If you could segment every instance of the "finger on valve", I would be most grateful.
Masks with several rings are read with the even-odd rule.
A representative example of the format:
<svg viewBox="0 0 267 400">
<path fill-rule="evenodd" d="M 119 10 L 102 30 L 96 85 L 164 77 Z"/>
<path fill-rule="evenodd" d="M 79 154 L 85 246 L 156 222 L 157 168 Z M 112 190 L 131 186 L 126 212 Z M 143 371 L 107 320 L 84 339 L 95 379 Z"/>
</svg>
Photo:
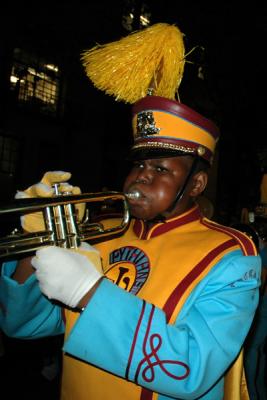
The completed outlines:
<svg viewBox="0 0 267 400">
<path fill-rule="evenodd" d="M 57 194 L 62 194 L 66 193 L 68 194 L 72 194 L 73 190 L 73 186 L 67 182 L 71 177 L 71 173 L 63 171 L 49 171 L 44 174 L 44 175 L 41 181 L 41 183 L 52 189 L 52 195 Z M 45 197 L 47 196 L 42 196 L 40 193 L 41 197 Z"/>
<path fill-rule="evenodd" d="M 38 183 L 31 186 L 23 191 L 17 191 L 15 197 L 17 199 L 27 198 L 46 197 L 52 197 L 54 193 L 54 189 L 51 187 L 40 182 L 38 182 Z"/>
<path fill-rule="evenodd" d="M 44 174 L 40 182 L 30 186 L 26 190 L 22 191 L 17 191 L 15 198 L 19 199 L 22 198 L 48 197 L 53 197 L 55 190 L 54 192 L 53 184 L 59 182 L 64 182 L 71 178 L 71 173 L 62 171 L 49 171 Z"/>
<path fill-rule="evenodd" d="M 56 190 L 56 194 L 60 195 L 63 194 L 77 195 L 81 194 L 81 190 L 78 186 L 74 186 L 67 182 L 71 177 L 72 176 L 70 172 L 62 171 L 50 171 L 45 173 L 41 181 L 42 183 L 47 185 L 48 186 L 53 187 L 54 184 L 58 184 Z M 84 216 L 86 207 L 85 203 L 80 203 L 82 204 L 75 204 L 75 207 L 77 211 L 78 216 L 77 214 L 78 222 L 82 220 Z M 55 194 L 55 190 L 53 190 L 53 194 Z"/>
<path fill-rule="evenodd" d="M 57 181 L 62 179 L 63 181 L 68 179 L 72 176 L 70 173 L 62 171 L 51 171 L 44 174 L 40 182 L 30 186 L 26 190 L 22 191 L 17 191 L 15 198 L 18 199 L 25 198 L 48 197 L 52 197 L 55 192 L 52 186 L 53 182 Z M 42 212 L 37 212 L 33 213 L 22 215 L 20 219 L 22 228 L 27 232 L 37 232 L 45 230 L 45 225 Z"/>
<path fill-rule="evenodd" d="M 71 173 L 64 171 L 49 171 L 45 173 L 41 181 L 43 183 L 46 185 L 51 186 L 55 183 L 68 181 L 71 177 Z"/>
<path fill-rule="evenodd" d="M 67 181 L 71 177 L 71 173 L 63 171 L 49 171 L 44 174 L 41 181 L 31 186 L 24 191 L 17 191 L 15 198 L 20 199 L 20 198 L 51 197 L 56 195 L 71 194 L 77 195 L 81 193 L 81 189 L 79 187 L 70 185 Z M 40 211 L 35 213 L 26 214 L 21 217 L 21 225 L 23 229 L 27 232 L 39 232 L 45 230 L 45 224 L 43 219 L 43 215 Z M 85 212 L 85 202 L 80 204 L 75 204 L 75 208 L 77 211 L 77 220 L 80 221 L 82 220 Z M 56 190 L 54 186 L 57 183 Z"/>
</svg>

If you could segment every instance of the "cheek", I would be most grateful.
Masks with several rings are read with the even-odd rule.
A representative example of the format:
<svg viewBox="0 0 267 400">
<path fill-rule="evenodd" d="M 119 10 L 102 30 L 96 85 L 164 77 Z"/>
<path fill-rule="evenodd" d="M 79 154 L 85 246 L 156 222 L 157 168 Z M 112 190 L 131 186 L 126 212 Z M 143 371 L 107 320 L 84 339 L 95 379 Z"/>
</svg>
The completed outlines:
<svg viewBox="0 0 267 400">
<path fill-rule="evenodd" d="M 168 208 L 170 204 L 174 199 L 176 195 L 176 191 L 174 185 L 165 184 L 160 184 L 162 185 L 157 185 L 152 192 L 153 193 L 153 197 L 156 202 L 160 207 L 162 209 Z"/>
<path fill-rule="evenodd" d="M 123 190 L 125 191 L 135 180 L 136 179 L 136 175 L 133 171 L 129 173 L 125 179 L 123 186 Z"/>
<path fill-rule="evenodd" d="M 158 192 L 161 196 L 170 196 L 174 194 L 172 193 L 175 193 L 180 182 L 178 178 L 174 177 L 165 176 L 163 177 L 159 177 L 161 178 L 155 180 L 155 186 Z"/>
<path fill-rule="evenodd" d="M 176 196 L 177 190 L 177 185 L 173 180 L 161 179 L 159 180 L 155 180 L 151 188 L 149 195 L 151 206 L 152 207 L 158 210 L 158 212 L 163 212 L 168 209 L 174 200 Z"/>
</svg>

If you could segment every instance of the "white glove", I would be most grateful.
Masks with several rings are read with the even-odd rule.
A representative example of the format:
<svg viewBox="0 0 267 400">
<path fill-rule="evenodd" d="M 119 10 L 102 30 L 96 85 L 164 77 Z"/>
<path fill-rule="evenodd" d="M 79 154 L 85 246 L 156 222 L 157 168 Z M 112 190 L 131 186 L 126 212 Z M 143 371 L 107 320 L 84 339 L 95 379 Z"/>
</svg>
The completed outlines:
<svg viewBox="0 0 267 400">
<path fill-rule="evenodd" d="M 31 263 L 36 270 L 36 276 L 40 286 L 41 291 L 50 299 L 55 299 L 73 308 L 76 307 L 84 296 L 103 275 L 102 273 L 97 270 L 95 265 L 83 254 L 79 254 L 78 251 L 56 247 L 49 246 L 41 249 L 36 252 L 36 256 L 32 259 Z M 90 252 L 98 253 L 98 251 L 91 246 Z"/>
</svg>

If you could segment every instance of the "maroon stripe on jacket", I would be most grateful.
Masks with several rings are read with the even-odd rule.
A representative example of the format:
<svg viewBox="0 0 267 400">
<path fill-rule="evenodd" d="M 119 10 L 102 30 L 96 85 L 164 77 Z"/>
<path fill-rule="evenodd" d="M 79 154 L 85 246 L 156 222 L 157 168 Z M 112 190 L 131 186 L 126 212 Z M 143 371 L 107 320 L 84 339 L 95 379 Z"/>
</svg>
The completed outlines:
<svg viewBox="0 0 267 400">
<path fill-rule="evenodd" d="M 130 366 L 132 359 L 134 350 L 136 343 L 137 338 L 141 324 L 144 314 L 146 305 L 145 301 L 143 301 L 142 308 L 140 315 L 135 332 L 133 342 L 132 344 L 130 353 L 126 370 L 125 378 L 128 380 L 129 378 L 129 372 Z"/>
<path fill-rule="evenodd" d="M 221 253 L 226 250 L 236 245 L 236 241 L 234 239 L 230 239 L 215 248 L 208 253 L 185 277 L 176 287 L 166 302 L 163 308 L 167 316 L 167 321 L 169 321 L 176 307 L 182 296 L 195 279 L 196 280 L 201 273 L 209 266 L 213 259 L 217 257 Z"/>
<path fill-rule="evenodd" d="M 202 220 L 202 224 L 206 226 L 211 229 L 221 232 L 222 232 L 235 239 L 239 244 L 244 255 L 256 255 L 257 251 L 255 246 L 253 242 L 247 235 L 242 232 L 230 227 L 220 225 L 213 222 L 212 221 Z"/>
</svg>

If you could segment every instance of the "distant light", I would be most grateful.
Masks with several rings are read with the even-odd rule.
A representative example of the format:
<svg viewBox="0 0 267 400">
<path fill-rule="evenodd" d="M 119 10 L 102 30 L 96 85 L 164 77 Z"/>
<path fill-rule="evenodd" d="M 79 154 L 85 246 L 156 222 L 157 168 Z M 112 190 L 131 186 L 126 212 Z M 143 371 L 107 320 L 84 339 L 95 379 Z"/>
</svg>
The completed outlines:
<svg viewBox="0 0 267 400">
<path fill-rule="evenodd" d="M 45 64 L 45 67 L 50 70 L 52 70 L 56 72 L 58 72 L 58 67 L 55 65 L 49 64 Z"/>
<path fill-rule="evenodd" d="M 11 75 L 10 78 L 10 82 L 16 84 L 14 83 L 18 83 L 16 82 L 20 79 L 19 78 L 13 75 Z"/>
<path fill-rule="evenodd" d="M 140 17 L 140 21 L 142 26 L 148 26 L 150 24 L 150 20 L 149 18 L 142 15 Z"/>
<path fill-rule="evenodd" d="M 44 79 L 48 76 L 45 73 L 41 72 L 37 72 L 34 68 L 28 67 L 27 70 L 30 74 L 38 77 L 42 79 Z"/>
<path fill-rule="evenodd" d="M 122 18 L 122 25 L 126 30 L 131 32 L 135 29 L 140 28 L 140 29 L 146 27 L 150 24 L 151 20 L 151 13 L 148 5 L 145 0 L 141 2 L 140 10 L 137 10 L 136 1 L 134 0 L 129 0 L 126 4 L 123 11 Z M 139 15 L 139 11 L 140 12 L 139 21 L 135 21 L 137 11 Z M 139 27 L 133 26 L 134 21 L 136 25 L 139 25 Z"/>
</svg>

